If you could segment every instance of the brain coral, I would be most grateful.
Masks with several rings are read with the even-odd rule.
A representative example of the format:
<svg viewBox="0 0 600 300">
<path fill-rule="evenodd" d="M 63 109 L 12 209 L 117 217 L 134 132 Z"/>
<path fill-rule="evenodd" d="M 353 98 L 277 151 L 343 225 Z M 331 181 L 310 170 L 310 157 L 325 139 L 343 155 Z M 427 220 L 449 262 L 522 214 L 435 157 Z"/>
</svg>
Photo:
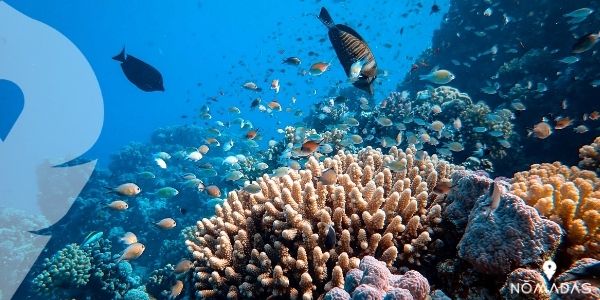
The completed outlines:
<svg viewBox="0 0 600 300">
<path fill-rule="evenodd" d="M 379 261 L 371 256 L 365 256 L 361 261 L 358 269 L 353 269 L 348 272 L 345 281 L 349 283 L 344 285 L 344 289 L 335 287 L 325 294 L 324 300 L 330 300 L 353 299 L 355 300 L 364 299 L 382 300 L 380 299 L 393 300 L 408 300 L 417 299 L 422 300 L 426 299 L 430 291 L 430 287 L 426 278 L 416 271 L 409 271 L 403 275 L 395 275 L 391 274 L 387 267 L 385 262 Z"/>
<path fill-rule="evenodd" d="M 598 229 L 600 225 L 600 181 L 594 172 L 582 170 L 575 167 L 570 168 L 556 162 L 552 164 L 538 164 L 532 165 L 529 171 L 516 173 L 513 178 L 512 192 L 523 199 L 528 204 L 534 207 L 543 215 L 561 225 L 567 233 L 567 252 L 575 259 L 582 257 L 588 257 L 600 259 L 600 233 Z"/>
<path fill-rule="evenodd" d="M 340 152 L 332 158 L 327 158 L 321 163 L 311 156 L 302 171 L 291 171 L 285 176 L 274 178 L 265 175 L 257 180 L 262 191 L 256 194 L 239 191 L 230 192 L 225 203 L 216 206 L 216 216 L 198 221 L 194 239 L 185 241 L 195 260 L 194 280 L 196 297 L 265 298 L 271 295 L 294 299 L 312 299 L 335 287 L 342 288 L 344 284 L 343 273 L 359 266 L 360 258 L 370 255 L 382 260 L 393 272 L 400 263 L 419 264 L 422 254 L 429 250 L 441 218 L 441 205 L 428 202 L 430 193 L 440 179 L 448 179 L 453 167 L 435 156 L 426 155 L 416 160 L 414 147 L 405 152 L 392 147 L 389 155 L 383 155 L 380 151 L 366 148 L 355 154 Z M 325 169 L 333 169 L 338 174 L 334 184 L 325 185 L 319 178 Z M 333 228 L 336 241 L 329 250 L 325 242 L 329 228 Z M 384 166 L 391 161 L 397 161 L 405 167 L 395 172 Z"/>
</svg>

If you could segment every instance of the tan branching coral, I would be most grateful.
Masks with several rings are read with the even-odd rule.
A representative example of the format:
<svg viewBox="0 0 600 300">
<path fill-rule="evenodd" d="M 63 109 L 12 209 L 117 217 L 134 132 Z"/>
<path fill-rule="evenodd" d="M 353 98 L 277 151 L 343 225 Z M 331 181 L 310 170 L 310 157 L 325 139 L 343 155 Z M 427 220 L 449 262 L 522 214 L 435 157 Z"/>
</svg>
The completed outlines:
<svg viewBox="0 0 600 300">
<path fill-rule="evenodd" d="M 215 217 L 198 221 L 194 238 L 185 241 L 195 260 L 194 281 L 197 297 L 264 298 L 273 295 L 296 299 L 316 299 L 330 289 L 344 286 L 343 273 L 358 267 L 361 257 L 371 255 L 385 262 L 391 271 L 396 271 L 398 265 L 409 263 L 419 265 L 423 254 L 427 251 L 438 232 L 442 209 L 439 203 L 431 204 L 429 194 L 440 180 L 449 178 L 454 167 L 434 156 L 425 155 L 418 160 L 414 155 L 416 149 L 410 148 L 405 152 L 392 146 L 389 156 L 367 147 L 356 154 L 342 152 L 319 163 L 313 156 L 309 158 L 304 170 L 291 171 L 285 176 L 274 178 L 265 175 L 257 181 L 262 191 L 254 195 L 241 190 L 229 193 L 227 201 L 216 207 Z M 325 169 L 332 169 L 338 174 L 337 183 L 325 186 L 319 178 Z M 384 166 L 396 160 L 406 160 L 406 169 L 395 173 Z M 330 229 L 334 232 L 335 241 L 331 241 Z"/>
<path fill-rule="evenodd" d="M 567 233 L 568 253 L 575 259 L 582 257 L 600 258 L 600 180 L 594 172 L 581 170 L 576 167 L 570 168 L 556 162 L 552 164 L 534 164 L 529 171 L 521 172 L 514 175 L 512 187 L 512 192 L 523 199 L 528 204 L 534 207 L 543 215 L 562 226 Z"/>
</svg>

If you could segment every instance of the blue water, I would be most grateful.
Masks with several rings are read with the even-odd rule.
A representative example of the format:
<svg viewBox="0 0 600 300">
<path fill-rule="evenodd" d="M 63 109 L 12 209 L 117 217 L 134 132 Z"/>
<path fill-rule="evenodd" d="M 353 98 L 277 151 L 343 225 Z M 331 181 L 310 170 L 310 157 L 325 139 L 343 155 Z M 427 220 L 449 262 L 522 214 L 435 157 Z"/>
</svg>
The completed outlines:
<svg viewBox="0 0 600 300">
<path fill-rule="evenodd" d="M 107 166 L 109 155 L 131 141 L 147 141 L 150 133 L 158 127 L 192 122 L 198 108 L 207 103 L 209 97 L 224 93 L 212 107 L 214 120 L 231 118 L 224 112 L 221 117 L 216 113 L 235 105 L 242 110 L 244 118 L 250 119 L 256 127 L 262 128 L 264 135 L 277 137 L 273 120 L 258 113 L 248 113 L 250 101 L 258 95 L 240 88 L 244 82 L 251 80 L 264 87 L 263 102 L 275 97 L 268 89 L 271 79 L 280 78 L 282 88 L 277 97 L 285 110 L 292 95 L 298 98 L 299 107 L 307 112 L 311 104 L 327 96 L 331 86 L 345 77 L 327 38 L 326 29 L 316 17 L 321 6 L 330 6 L 336 22 L 345 23 L 355 28 L 369 42 L 381 68 L 388 71 L 389 75 L 376 90 L 376 99 L 382 98 L 403 78 L 416 56 L 431 44 L 431 37 L 448 5 L 448 1 L 437 1 L 443 11 L 433 15 L 429 14 L 430 1 L 423 2 L 423 9 L 406 17 L 400 16 L 421 1 L 376 1 L 302 1 L 291 4 L 281 1 L 186 1 L 167 3 L 160 1 L 135 1 L 124 4 L 120 1 L 105 1 L 94 3 L 60 0 L 41 4 L 35 1 L 6 1 L 11 5 L 31 17 L 50 25 L 70 39 L 83 53 L 92 66 L 100 84 L 104 100 L 105 116 L 104 126 L 99 140 L 85 156 L 91 159 L 98 158 L 100 165 Z M 126 46 L 127 52 L 151 64 L 162 72 L 165 82 L 166 92 L 143 93 L 125 79 L 117 61 L 110 59 Z M 301 77 L 297 75 L 297 68 L 283 65 L 279 61 L 289 56 L 297 56 L 303 59 L 300 68 L 305 70 L 315 61 L 334 61 L 331 70 L 318 78 Z M 301 119 L 285 112 L 277 117 L 289 125 Z M 308 51 L 318 52 L 318 57 L 308 57 Z M 272 76 L 265 76 L 270 68 L 276 70 Z M 283 68 L 287 73 L 278 73 Z"/>
</svg>

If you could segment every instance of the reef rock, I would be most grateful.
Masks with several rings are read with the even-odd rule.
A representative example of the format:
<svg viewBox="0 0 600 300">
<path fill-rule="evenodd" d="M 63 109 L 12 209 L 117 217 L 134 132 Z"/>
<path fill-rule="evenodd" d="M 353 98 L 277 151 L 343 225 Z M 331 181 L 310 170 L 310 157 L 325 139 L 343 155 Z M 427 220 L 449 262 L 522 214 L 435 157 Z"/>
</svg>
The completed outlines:
<svg viewBox="0 0 600 300">
<path fill-rule="evenodd" d="M 464 235 L 458 245 L 458 253 L 459 257 L 471 263 L 477 271 L 488 274 L 506 274 L 519 267 L 532 264 L 539 265 L 556 250 L 560 242 L 561 234 L 561 229 L 559 225 L 549 220 L 541 218 L 536 209 L 527 205 L 521 198 L 509 193 L 504 193 L 500 198 L 498 207 L 490 213 L 491 196 L 482 197 L 478 200 L 469 217 L 469 221 Z"/>
<path fill-rule="evenodd" d="M 444 216 L 448 218 L 459 230 L 463 230 L 467 223 L 469 214 L 477 199 L 486 193 L 489 189 L 493 182 L 489 177 L 481 173 L 464 170 L 459 170 L 454 173 L 452 177 L 452 181 L 455 185 L 449 193 L 447 198 L 447 202 L 450 203 L 444 212 Z"/>
</svg>

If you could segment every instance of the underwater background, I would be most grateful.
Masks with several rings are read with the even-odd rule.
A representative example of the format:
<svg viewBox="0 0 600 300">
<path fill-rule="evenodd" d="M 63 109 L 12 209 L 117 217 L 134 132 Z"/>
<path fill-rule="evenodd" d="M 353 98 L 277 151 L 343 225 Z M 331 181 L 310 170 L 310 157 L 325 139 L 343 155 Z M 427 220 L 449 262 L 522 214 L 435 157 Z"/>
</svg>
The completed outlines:
<svg viewBox="0 0 600 300">
<path fill-rule="evenodd" d="M 32 19 L 45 23 L 64 35 L 81 51 L 96 76 L 103 99 L 103 130 L 90 150 L 59 165 L 68 168 L 95 161 L 94 170 L 81 193 L 66 198 L 65 176 L 39 176 L 32 203 L 16 198 L 19 208 L 3 204 L 0 246 L 3 254 L 0 281 L 18 286 L 14 295 L 2 287 L 0 299 L 556 299 L 600 299 L 600 125 L 599 4 L 594 1 L 428 1 L 307 1 L 101 1 L 0 1 Z M 0 138 L 9 143 L 11 127 L 23 106 L 26 93 L 0 75 L 0 99 L 3 103 Z M 30 243 L 31 233 L 49 238 L 47 244 Z M 58 219 L 52 205 L 69 207 Z M 11 44 L 0 32 L 0 47 Z M 74 177 L 87 179 L 84 169 Z"/>
</svg>

